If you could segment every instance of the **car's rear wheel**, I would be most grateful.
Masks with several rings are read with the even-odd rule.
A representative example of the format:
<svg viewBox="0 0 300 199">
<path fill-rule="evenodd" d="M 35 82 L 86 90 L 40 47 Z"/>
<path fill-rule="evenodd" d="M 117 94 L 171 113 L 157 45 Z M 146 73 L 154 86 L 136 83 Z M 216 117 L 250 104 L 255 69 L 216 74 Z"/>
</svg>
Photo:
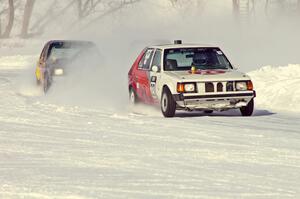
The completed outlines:
<svg viewBox="0 0 300 199">
<path fill-rule="evenodd" d="M 250 99 L 252 100 L 247 104 L 248 105 L 241 108 L 240 109 L 242 116 L 251 116 L 253 114 L 254 108 L 254 99 Z"/>
<path fill-rule="evenodd" d="M 137 95 L 133 88 L 131 87 L 129 90 L 129 98 L 130 104 L 135 105 L 137 104 L 139 100 L 138 99 Z"/>
<path fill-rule="evenodd" d="M 168 88 L 164 88 L 161 99 L 161 110 L 165 118 L 166 117 L 173 117 L 175 116 L 176 108 L 176 102 L 175 102 L 171 93 Z"/>
</svg>

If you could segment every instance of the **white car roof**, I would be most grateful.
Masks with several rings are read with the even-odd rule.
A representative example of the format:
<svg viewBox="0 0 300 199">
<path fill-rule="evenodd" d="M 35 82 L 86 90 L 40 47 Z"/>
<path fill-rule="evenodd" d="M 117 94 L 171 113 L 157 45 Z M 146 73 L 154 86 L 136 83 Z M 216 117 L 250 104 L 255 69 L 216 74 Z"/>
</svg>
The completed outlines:
<svg viewBox="0 0 300 199">
<path fill-rule="evenodd" d="M 215 46 L 204 44 L 167 44 L 165 45 L 161 45 L 149 46 L 149 48 L 158 48 L 163 50 L 166 49 L 181 48 L 207 48 L 205 47 L 212 48 L 220 48 Z"/>
</svg>

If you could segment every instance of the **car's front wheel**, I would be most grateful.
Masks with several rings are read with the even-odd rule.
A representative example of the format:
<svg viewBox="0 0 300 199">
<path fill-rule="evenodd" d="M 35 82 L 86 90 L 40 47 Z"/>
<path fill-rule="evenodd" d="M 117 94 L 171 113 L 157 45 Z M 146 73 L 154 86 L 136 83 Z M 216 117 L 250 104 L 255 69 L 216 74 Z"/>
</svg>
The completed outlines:
<svg viewBox="0 0 300 199">
<path fill-rule="evenodd" d="M 36 78 L 36 84 L 39 85 L 41 84 L 41 81 L 40 80 Z"/>
<path fill-rule="evenodd" d="M 240 109 L 242 116 L 251 116 L 253 114 L 254 108 L 254 99 L 250 99 L 252 100 L 247 104 L 248 105 L 241 108 Z"/>
<path fill-rule="evenodd" d="M 48 74 L 47 73 L 44 75 L 43 90 L 45 94 L 48 90 L 50 86 L 50 79 L 48 78 L 50 78 Z"/>
<path fill-rule="evenodd" d="M 166 117 L 174 117 L 176 110 L 176 102 L 175 102 L 171 93 L 168 88 L 164 88 L 161 99 L 161 110 L 165 118 Z"/>
</svg>

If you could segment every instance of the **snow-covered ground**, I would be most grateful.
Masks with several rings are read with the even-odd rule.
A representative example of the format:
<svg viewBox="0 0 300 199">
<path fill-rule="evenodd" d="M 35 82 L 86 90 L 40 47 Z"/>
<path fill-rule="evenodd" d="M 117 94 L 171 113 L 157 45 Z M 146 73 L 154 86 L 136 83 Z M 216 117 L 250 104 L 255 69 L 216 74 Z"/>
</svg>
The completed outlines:
<svg viewBox="0 0 300 199">
<path fill-rule="evenodd" d="M 44 96 L 35 85 L 33 70 L 38 55 L 0 57 L 0 198 L 25 198 L 44 199 L 52 198 L 67 199 L 116 198 L 212 198 L 216 199 L 249 198 L 300 198 L 300 96 L 298 87 L 300 82 L 300 65 L 291 65 L 283 67 L 266 67 L 249 73 L 253 78 L 258 97 L 256 98 L 257 108 L 253 117 L 245 118 L 235 111 L 213 114 L 209 116 L 202 113 L 180 113 L 174 119 L 164 119 L 158 109 L 150 107 L 139 107 L 133 111 L 126 107 L 126 102 L 120 106 L 112 106 L 112 102 L 93 104 L 94 108 L 81 103 L 68 103 L 53 91 L 49 96 Z"/>
<path fill-rule="evenodd" d="M 295 112 L 300 113 L 300 91 L 299 87 L 300 83 L 300 65 L 292 64 L 286 66 L 275 67 L 269 66 L 261 67 L 261 69 L 248 73 L 252 77 L 258 94 L 257 99 L 258 105 L 267 109 L 274 110 L 282 110 Z"/>
</svg>

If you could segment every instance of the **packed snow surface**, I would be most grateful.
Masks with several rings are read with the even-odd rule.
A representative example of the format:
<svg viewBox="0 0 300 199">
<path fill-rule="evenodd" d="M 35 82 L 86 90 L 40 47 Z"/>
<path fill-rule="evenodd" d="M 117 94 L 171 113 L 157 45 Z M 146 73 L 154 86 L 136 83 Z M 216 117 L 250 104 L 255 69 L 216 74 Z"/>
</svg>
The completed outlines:
<svg viewBox="0 0 300 199">
<path fill-rule="evenodd" d="M 298 90 L 300 65 L 291 65 L 284 67 L 266 67 L 250 73 L 257 91 L 257 108 L 253 117 L 241 117 L 238 111 L 232 111 L 207 115 L 201 112 L 187 113 L 180 113 L 173 119 L 164 119 L 157 108 L 147 107 L 127 108 L 126 103 L 114 107 L 113 99 L 102 104 L 101 95 L 98 96 L 100 103 L 93 102 L 94 108 L 82 104 L 76 105 L 60 98 L 63 93 L 61 89 L 55 90 L 44 96 L 35 85 L 33 68 L 38 56 L 0 57 L 0 198 L 22 198 L 45 199 L 52 198 L 67 199 L 118 198 L 216 198 L 228 199 L 237 198 L 300 198 L 300 124 L 299 89 Z M 55 96 L 55 91 L 62 92 Z"/>
</svg>

